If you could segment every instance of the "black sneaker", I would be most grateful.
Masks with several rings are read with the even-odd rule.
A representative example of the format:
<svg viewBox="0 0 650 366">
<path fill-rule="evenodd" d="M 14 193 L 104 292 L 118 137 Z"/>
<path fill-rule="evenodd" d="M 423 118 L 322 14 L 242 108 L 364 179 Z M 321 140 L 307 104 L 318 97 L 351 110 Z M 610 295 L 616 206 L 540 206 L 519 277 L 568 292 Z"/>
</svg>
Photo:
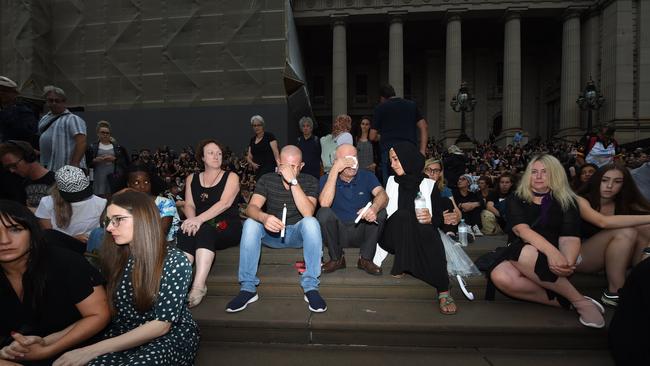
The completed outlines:
<svg viewBox="0 0 650 366">
<path fill-rule="evenodd" d="M 257 293 L 253 293 L 245 291 L 240 291 L 240 293 L 233 299 L 229 302 L 226 308 L 226 312 L 233 313 L 241 311 L 245 309 L 247 305 L 256 301 L 259 299 Z"/>
<path fill-rule="evenodd" d="M 317 290 L 312 290 L 305 293 L 304 298 L 305 301 L 308 302 L 310 311 L 318 313 L 324 312 L 328 309 L 326 303 Z"/>
<path fill-rule="evenodd" d="M 617 307 L 618 306 L 619 298 L 619 294 L 617 293 L 613 293 L 608 291 L 608 289 L 604 289 L 601 297 L 601 301 L 605 304 L 613 307 Z"/>
</svg>

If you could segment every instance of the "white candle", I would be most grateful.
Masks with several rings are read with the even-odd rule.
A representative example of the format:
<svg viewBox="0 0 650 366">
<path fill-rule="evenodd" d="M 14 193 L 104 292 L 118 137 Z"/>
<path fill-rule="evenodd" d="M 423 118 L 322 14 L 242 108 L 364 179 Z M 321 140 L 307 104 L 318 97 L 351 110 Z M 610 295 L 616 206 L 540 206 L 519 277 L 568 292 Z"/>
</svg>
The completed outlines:
<svg viewBox="0 0 650 366">
<path fill-rule="evenodd" d="M 284 238 L 285 236 L 286 216 L 287 214 L 287 209 L 286 204 L 284 204 L 282 214 L 282 221 L 283 227 L 281 230 L 281 235 L 280 233 L 281 238 Z"/>
<path fill-rule="evenodd" d="M 372 203 L 372 201 L 369 201 L 364 207 L 359 214 L 355 220 L 354 223 L 357 224 L 359 223 L 362 217 L 370 207 Z"/>
</svg>

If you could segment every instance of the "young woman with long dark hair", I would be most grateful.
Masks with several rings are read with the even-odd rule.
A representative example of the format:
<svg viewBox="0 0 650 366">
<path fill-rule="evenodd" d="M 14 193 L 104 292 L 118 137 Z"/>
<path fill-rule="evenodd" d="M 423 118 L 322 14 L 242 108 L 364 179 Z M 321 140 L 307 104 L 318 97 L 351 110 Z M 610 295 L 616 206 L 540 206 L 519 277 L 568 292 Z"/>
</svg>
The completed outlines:
<svg viewBox="0 0 650 366">
<path fill-rule="evenodd" d="M 191 264 L 180 250 L 167 245 L 161 226 L 159 211 L 149 196 L 140 192 L 129 191 L 114 195 L 106 213 L 106 234 L 101 248 L 100 265 L 107 279 L 107 289 L 113 320 L 103 336 L 104 340 L 92 345 L 67 352 L 62 357 L 62 364 L 117 365 L 139 363 L 165 365 L 192 365 L 197 350 L 199 338 L 198 329 L 186 305 L 185 298 L 191 279 Z"/>
<path fill-rule="evenodd" d="M 601 301 L 615 307 L 619 300 L 618 290 L 624 285 L 627 270 L 642 260 L 644 248 L 650 246 L 650 204 L 643 198 L 629 172 L 626 168 L 611 164 L 602 167 L 594 174 L 589 184 L 579 192 L 581 196 L 578 200 L 582 222 L 582 243 L 577 271 L 590 273 L 605 270 L 609 287 L 603 290 Z"/>
<path fill-rule="evenodd" d="M 87 341 L 102 330 L 111 319 L 102 277 L 81 255 L 45 243 L 42 230 L 37 219 L 29 209 L 13 201 L 0 200 L 0 310 L 0 361 L 12 361 L 25 365 L 50 365 L 63 352 Z"/>
</svg>

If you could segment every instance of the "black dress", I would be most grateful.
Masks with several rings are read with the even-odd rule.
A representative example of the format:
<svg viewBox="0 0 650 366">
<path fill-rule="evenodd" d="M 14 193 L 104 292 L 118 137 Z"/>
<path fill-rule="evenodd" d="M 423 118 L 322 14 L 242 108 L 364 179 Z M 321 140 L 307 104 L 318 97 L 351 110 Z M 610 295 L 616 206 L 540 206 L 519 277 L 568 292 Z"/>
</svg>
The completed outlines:
<svg viewBox="0 0 650 366">
<path fill-rule="evenodd" d="M 379 245 L 385 250 L 395 255 L 394 262 L 391 274 L 396 275 L 403 273 L 408 273 L 436 288 L 440 293 L 449 290 L 449 281 L 444 247 L 437 229 L 443 224 L 442 212 L 451 206 L 451 200 L 442 200 L 438 189 L 434 188 L 431 195 L 432 211 L 432 224 L 420 224 L 417 220 L 413 204 L 408 207 L 400 207 L 387 219 Z"/>
<path fill-rule="evenodd" d="M 238 245 L 241 237 L 242 227 L 241 220 L 239 216 L 237 204 L 235 199 L 232 205 L 220 214 L 202 224 L 197 232 L 194 236 L 188 236 L 179 230 L 177 234 L 178 248 L 191 255 L 195 255 L 196 249 L 203 248 L 208 249 L 212 251 L 219 250 Z M 229 175 L 235 173 L 225 171 L 220 181 L 213 187 L 203 187 L 200 182 L 199 173 L 195 173 L 192 178 L 191 187 L 192 196 L 195 206 L 195 211 L 197 216 L 206 211 L 220 200 L 226 185 Z"/>
<path fill-rule="evenodd" d="M 43 295 L 34 308 L 30 305 L 33 300 L 33 295 L 26 292 L 22 302 L 15 293 L 4 272 L 0 270 L 0 349 L 14 341 L 10 335 L 10 331 L 17 331 L 25 335 L 35 335 L 43 337 L 61 330 L 83 318 L 75 306 L 93 293 L 93 287 L 103 285 L 104 280 L 100 273 L 88 263 L 84 257 L 76 253 L 53 246 L 46 246 L 43 255 L 47 257 L 46 274 L 46 283 Z M 20 362 L 26 365 L 50 365 L 59 355 L 50 359 L 36 362 Z"/>
<path fill-rule="evenodd" d="M 273 151 L 270 145 L 271 141 L 277 141 L 273 133 L 265 132 L 262 138 L 257 144 L 255 141 L 256 137 L 254 135 L 251 139 L 249 145 L 253 161 L 260 166 L 255 173 L 257 181 L 262 175 L 270 172 L 274 172 L 277 165 Z"/>
<path fill-rule="evenodd" d="M 536 232 L 557 248 L 559 244 L 559 237 L 580 237 L 580 216 L 577 204 L 564 211 L 560 205 L 552 196 L 546 222 L 537 219 L 541 214 L 541 205 L 525 201 L 513 194 L 507 198 L 509 244 L 511 243 L 504 252 L 502 260 L 509 260 L 518 261 L 523 247 L 531 244 L 525 243 L 516 236 L 511 228 L 519 224 L 528 224 Z M 549 269 L 548 258 L 544 253 L 538 251 L 538 256 L 535 266 L 534 271 L 541 281 L 550 282 L 555 282 L 559 277 Z M 567 300 L 551 290 L 546 290 L 549 300 L 557 299 L 562 306 L 569 306 Z"/>
</svg>

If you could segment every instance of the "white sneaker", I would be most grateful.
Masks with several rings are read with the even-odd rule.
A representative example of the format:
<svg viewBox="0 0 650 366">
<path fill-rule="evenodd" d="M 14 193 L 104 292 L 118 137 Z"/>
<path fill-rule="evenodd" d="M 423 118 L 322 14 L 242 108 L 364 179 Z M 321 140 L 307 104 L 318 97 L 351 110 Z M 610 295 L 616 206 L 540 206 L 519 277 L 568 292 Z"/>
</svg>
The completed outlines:
<svg viewBox="0 0 650 366">
<path fill-rule="evenodd" d="M 474 225 L 472 228 L 473 234 L 476 236 L 483 236 L 484 234 L 482 233 L 477 225 Z"/>
</svg>

